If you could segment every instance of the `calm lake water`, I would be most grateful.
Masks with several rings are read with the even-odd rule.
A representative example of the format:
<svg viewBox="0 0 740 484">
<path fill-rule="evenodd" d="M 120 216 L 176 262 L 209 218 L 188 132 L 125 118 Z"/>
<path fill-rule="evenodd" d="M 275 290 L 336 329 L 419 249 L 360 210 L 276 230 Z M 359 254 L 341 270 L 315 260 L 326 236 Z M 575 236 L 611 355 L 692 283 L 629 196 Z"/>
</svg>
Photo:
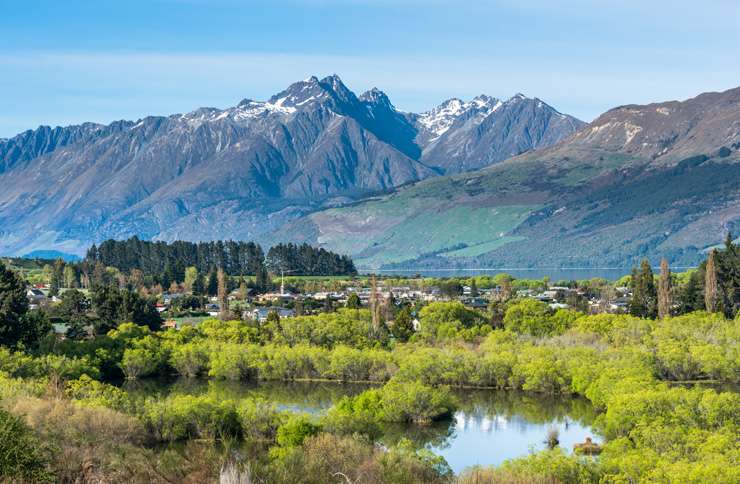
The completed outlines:
<svg viewBox="0 0 740 484">
<path fill-rule="evenodd" d="M 631 266 L 622 268 L 518 268 L 480 269 L 418 270 L 414 269 L 404 270 L 383 270 L 375 271 L 380 274 L 387 275 L 412 276 L 418 274 L 428 277 L 470 277 L 474 275 L 488 275 L 493 276 L 500 273 L 506 273 L 520 279 L 541 279 L 548 276 L 551 281 L 566 280 L 585 280 L 595 278 L 604 278 L 608 280 L 615 281 L 631 273 Z M 688 267 L 672 267 L 673 272 L 681 272 L 690 268 Z M 656 266 L 653 271 L 660 270 Z"/>
<path fill-rule="evenodd" d="M 545 448 L 544 441 L 550 428 L 559 430 L 560 446 L 571 452 L 574 443 L 582 442 L 589 436 L 600 441 L 591 428 L 595 413 L 589 402 L 581 398 L 545 396 L 503 391 L 455 391 L 461 406 L 452 418 L 426 426 L 408 425 L 388 425 L 380 442 L 389 445 L 404 437 L 410 439 L 417 445 L 426 447 L 444 457 L 454 472 L 458 473 L 467 467 L 478 465 L 499 465 L 505 460 L 526 455 L 531 451 Z M 366 385 L 329 383 L 297 382 L 291 383 L 275 382 L 247 383 L 180 379 L 172 383 L 149 381 L 137 382 L 127 390 L 135 394 L 160 395 L 175 393 L 196 395 L 208 393 L 231 399 L 261 397 L 273 402 L 281 409 L 318 414 L 325 412 L 337 400 L 345 395 L 355 395 L 370 387 Z"/>
</svg>

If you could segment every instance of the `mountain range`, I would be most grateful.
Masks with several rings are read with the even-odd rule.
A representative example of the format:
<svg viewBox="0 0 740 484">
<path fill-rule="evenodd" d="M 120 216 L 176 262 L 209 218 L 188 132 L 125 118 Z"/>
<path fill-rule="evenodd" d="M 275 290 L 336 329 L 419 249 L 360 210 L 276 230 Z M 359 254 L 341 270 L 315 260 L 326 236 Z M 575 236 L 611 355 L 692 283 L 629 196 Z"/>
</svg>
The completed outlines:
<svg viewBox="0 0 740 484">
<path fill-rule="evenodd" d="M 706 93 L 685 101 L 623 106 L 611 110 L 556 144 L 511 158 L 476 171 L 425 180 L 352 205 L 314 212 L 284 227 L 276 238 L 299 233 L 306 239 L 354 255 L 359 266 L 394 268 L 557 267 L 627 267 L 646 256 L 656 263 L 664 256 L 673 264 L 692 266 L 705 257 L 706 250 L 720 243 L 727 234 L 740 228 L 740 87 L 720 93 Z"/>
<path fill-rule="evenodd" d="M 230 109 L 201 108 L 186 114 L 147 117 L 136 121 L 119 121 L 106 125 L 87 123 L 75 126 L 51 128 L 43 126 L 0 142 L 0 253 L 18 255 L 47 249 L 80 255 L 92 242 L 135 235 L 143 238 L 199 240 L 225 239 L 265 240 L 289 222 L 326 207 L 339 206 L 427 178 L 479 168 L 568 137 L 585 123 L 563 114 L 539 100 L 518 95 L 504 101 L 481 95 L 469 102 L 453 99 L 425 114 L 399 112 L 383 92 L 375 88 L 357 97 L 336 75 L 318 80 L 315 76 L 296 83 L 264 102 L 245 99 Z"/>
<path fill-rule="evenodd" d="M 352 255 L 360 268 L 581 267 L 626 267 L 641 257 L 667 257 L 674 264 L 693 265 L 740 222 L 740 88 L 718 93 L 706 93 L 685 101 L 615 107 L 588 124 L 560 112 L 540 100 L 518 94 L 504 101 L 483 94 L 468 101 L 454 98 L 423 114 L 398 111 L 383 92 L 375 88 L 357 97 L 336 75 L 299 81 L 266 101 L 244 100 L 228 109 L 202 108 L 186 114 L 147 117 L 141 120 L 51 128 L 41 126 L 0 143 L 0 254 L 15 255 L 52 250 L 80 255 L 92 242 L 135 235 L 147 239 L 213 240 L 231 238 L 272 244 L 286 241 L 307 242 Z"/>
</svg>

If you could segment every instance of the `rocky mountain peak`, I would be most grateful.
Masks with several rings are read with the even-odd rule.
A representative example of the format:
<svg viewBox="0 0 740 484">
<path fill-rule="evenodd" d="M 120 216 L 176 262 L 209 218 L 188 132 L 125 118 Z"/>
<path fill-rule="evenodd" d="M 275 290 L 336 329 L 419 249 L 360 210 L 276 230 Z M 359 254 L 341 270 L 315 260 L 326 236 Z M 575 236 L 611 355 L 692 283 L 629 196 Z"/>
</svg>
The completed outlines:
<svg viewBox="0 0 740 484">
<path fill-rule="evenodd" d="M 267 104 L 292 112 L 296 110 L 327 104 L 336 111 L 342 113 L 348 110 L 347 107 L 357 104 L 358 100 L 352 92 L 348 89 L 337 75 L 333 74 L 320 80 L 315 75 L 304 80 L 292 84 L 285 90 L 273 96 L 268 100 Z"/>
<path fill-rule="evenodd" d="M 222 237 L 250 239 L 275 229 L 288 219 L 339 197 L 350 200 L 447 172 L 463 171 L 499 160 L 502 153 L 527 151 L 542 141 L 539 132 L 550 132 L 548 140 L 557 141 L 565 131 L 555 131 L 545 123 L 532 122 L 534 117 L 480 124 L 501 108 L 501 101 L 483 94 L 468 101 L 452 98 L 424 115 L 397 111 L 386 93 L 374 87 L 358 98 L 336 74 L 319 79 L 316 75 L 295 83 L 263 102 L 246 97 L 232 108 L 200 108 L 187 113 L 122 121 L 103 126 L 89 124 L 62 128 L 43 127 L 0 142 L 0 186 L 8 189 L 0 190 L 0 226 L 14 231 L 14 240 L 0 239 L 0 252 L 17 253 L 37 249 L 53 249 L 81 241 L 85 244 L 107 237 L 131 236 L 202 239 L 220 227 Z M 50 231 L 39 235 L 33 227 L 44 222 Z M 432 143 L 439 151 L 425 151 Z"/>
<path fill-rule="evenodd" d="M 373 88 L 363 93 L 359 98 L 362 101 L 368 104 L 374 105 L 378 105 L 388 107 L 395 109 L 387 95 L 376 87 Z"/>
<path fill-rule="evenodd" d="M 431 110 L 421 114 L 419 118 L 419 123 L 430 132 L 435 138 L 441 136 L 450 129 L 457 120 L 466 116 L 473 112 L 486 116 L 500 107 L 501 103 L 498 99 L 482 94 L 467 102 L 463 101 L 458 98 L 451 98 Z"/>
</svg>

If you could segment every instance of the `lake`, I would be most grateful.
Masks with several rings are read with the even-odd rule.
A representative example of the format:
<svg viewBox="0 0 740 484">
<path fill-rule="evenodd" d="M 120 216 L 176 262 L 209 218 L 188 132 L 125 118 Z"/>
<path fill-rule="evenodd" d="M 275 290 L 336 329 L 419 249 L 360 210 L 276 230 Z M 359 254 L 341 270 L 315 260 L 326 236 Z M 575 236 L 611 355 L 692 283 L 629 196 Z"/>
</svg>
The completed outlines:
<svg viewBox="0 0 740 484">
<path fill-rule="evenodd" d="M 470 277 L 476 275 L 494 275 L 502 273 L 507 273 L 518 279 L 541 279 L 548 276 L 551 281 L 566 280 L 585 280 L 595 278 L 603 278 L 611 281 L 615 281 L 631 273 L 631 267 L 615 268 L 605 267 L 603 268 L 504 268 L 488 269 L 484 268 L 472 269 L 438 269 L 434 270 L 408 269 L 377 270 L 376 273 L 388 276 L 412 276 L 418 274 L 427 277 Z M 681 272 L 690 269 L 690 267 L 672 267 L 673 272 Z M 654 272 L 658 272 L 660 267 L 653 267 Z"/>
<path fill-rule="evenodd" d="M 589 436 L 601 441 L 591 428 L 596 413 L 586 399 L 574 397 L 537 395 L 510 391 L 456 390 L 456 395 L 461 406 L 451 419 L 424 426 L 409 424 L 386 425 L 380 442 L 389 445 L 404 437 L 413 441 L 416 445 L 425 447 L 444 457 L 456 474 L 473 465 L 498 465 L 508 459 L 526 455 L 533 450 L 540 450 L 546 447 L 544 441 L 550 428 L 558 429 L 561 447 L 572 452 L 573 444 L 584 441 Z M 250 383 L 180 379 L 174 382 L 140 381 L 127 388 L 133 394 L 162 395 L 175 393 L 196 395 L 210 393 L 220 397 L 233 399 L 262 397 L 274 403 L 278 408 L 319 415 L 324 412 L 343 396 L 358 394 L 371 386 L 358 384 L 343 384 L 327 382 L 268 382 Z"/>
</svg>

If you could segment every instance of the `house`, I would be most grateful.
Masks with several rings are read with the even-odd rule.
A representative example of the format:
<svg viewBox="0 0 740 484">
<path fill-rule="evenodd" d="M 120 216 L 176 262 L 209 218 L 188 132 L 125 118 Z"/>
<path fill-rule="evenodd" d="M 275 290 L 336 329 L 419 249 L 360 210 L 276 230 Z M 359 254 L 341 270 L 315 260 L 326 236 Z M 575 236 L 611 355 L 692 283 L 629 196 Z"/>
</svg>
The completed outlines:
<svg viewBox="0 0 740 484">
<path fill-rule="evenodd" d="M 36 309 L 47 300 L 46 296 L 39 288 L 34 287 L 27 290 L 27 298 L 29 302 L 29 309 Z"/>
<path fill-rule="evenodd" d="M 296 299 L 296 295 L 289 292 L 276 292 L 274 293 L 268 293 L 262 294 L 257 297 L 257 300 L 261 302 L 283 302 L 292 300 Z"/>
<path fill-rule="evenodd" d="M 66 334 L 69 326 L 64 323 L 52 323 L 52 331 L 54 335 L 57 340 L 63 340 L 66 338 Z"/>
<path fill-rule="evenodd" d="M 175 300 L 181 298 L 185 296 L 185 294 L 181 293 L 166 293 L 162 295 L 163 303 L 168 306 L 172 304 Z"/>
<path fill-rule="evenodd" d="M 210 316 L 217 317 L 220 313 L 220 306 L 214 303 L 210 303 L 205 306 L 205 310 L 208 314 Z"/>
<path fill-rule="evenodd" d="M 243 316 L 247 319 L 251 319 L 258 322 L 262 323 L 267 321 L 268 315 L 272 312 L 277 312 L 280 318 L 293 317 L 295 316 L 295 311 L 292 309 L 272 307 L 258 307 L 250 310 L 245 310 Z"/>
<path fill-rule="evenodd" d="M 462 303 L 466 306 L 477 309 L 484 309 L 488 307 L 488 302 L 486 299 L 479 297 L 470 297 L 463 299 Z"/>
</svg>

